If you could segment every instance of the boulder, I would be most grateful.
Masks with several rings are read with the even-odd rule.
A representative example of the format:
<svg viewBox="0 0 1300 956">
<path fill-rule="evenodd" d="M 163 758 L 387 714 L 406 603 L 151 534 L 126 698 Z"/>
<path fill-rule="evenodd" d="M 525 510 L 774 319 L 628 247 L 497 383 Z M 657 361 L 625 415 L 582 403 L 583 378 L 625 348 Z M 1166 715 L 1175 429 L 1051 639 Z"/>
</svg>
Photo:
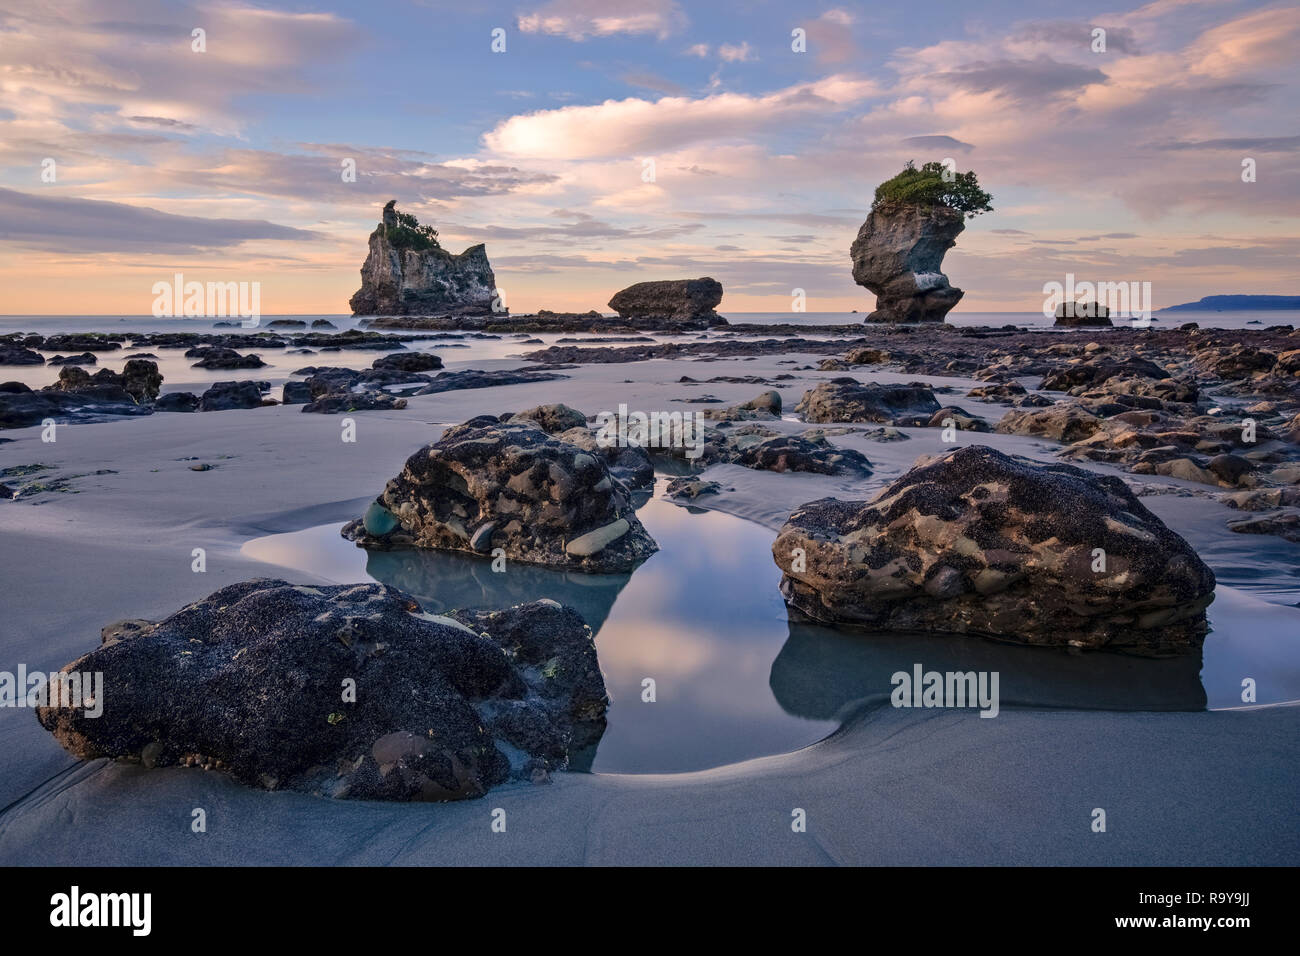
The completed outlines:
<svg viewBox="0 0 1300 956">
<path fill-rule="evenodd" d="M 266 363 L 256 354 L 241 355 L 237 350 L 221 347 L 212 347 L 202 351 L 200 360 L 191 367 L 207 369 L 248 369 L 265 367 Z"/>
<path fill-rule="evenodd" d="M 999 421 L 994 431 L 1000 434 L 1024 435 L 1051 439 L 1068 444 L 1089 437 L 1101 427 L 1102 419 L 1073 402 L 1060 402 L 1041 408 L 1016 409 L 1009 412 Z"/>
<path fill-rule="evenodd" d="M 608 306 L 626 320 L 673 321 L 687 322 L 700 326 L 727 323 L 714 311 L 722 300 L 723 288 L 718 281 L 709 277 L 695 279 L 651 281 L 637 283 L 618 292 L 609 301 Z"/>
<path fill-rule="evenodd" d="M 368 529 L 374 522 L 355 521 L 344 527 L 344 535 L 366 548 L 416 547 L 488 554 L 501 547 L 510 560 L 592 572 L 628 572 L 658 548 L 637 518 L 626 488 L 612 477 L 604 459 L 547 433 L 531 421 L 502 421 L 482 415 L 445 431 L 441 439 L 415 452 L 376 500 L 397 522 L 390 531 L 377 534 Z"/>
<path fill-rule="evenodd" d="M 850 251 L 854 281 L 877 295 L 876 309 L 867 316 L 865 322 L 942 322 L 947 314 L 962 298 L 963 291 L 951 286 L 941 270 L 944 255 L 964 228 L 964 215 L 959 211 L 942 205 L 932 206 L 888 201 L 872 211 L 860 229 Z"/>
<path fill-rule="evenodd" d="M 313 401 L 313 396 L 308 382 L 286 381 L 282 389 L 281 403 L 285 405 L 298 404 L 307 404 Z"/>
<path fill-rule="evenodd" d="M 923 427 L 940 407 L 930 387 L 918 383 L 906 384 L 862 383 L 853 378 L 841 377 L 822 383 L 807 391 L 795 409 L 806 421 L 812 423 L 853 422 L 881 422 L 899 425 L 915 424 Z"/>
<path fill-rule="evenodd" d="M 781 417 L 783 401 L 779 391 L 769 390 L 746 402 L 723 409 L 706 409 L 703 413 L 706 419 L 718 421 L 737 421 L 776 420 Z"/>
<path fill-rule="evenodd" d="M 260 407 L 263 403 L 261 390 L 257 382 L 246 380 L 244 381 L 227 381 L 214 383 L 199 399 L 198 411 L 203 412 L 253 408 Z"/>
<path fill-rule="evenodd" d="M 36 717 L 72 755 L 84 759 L 111 757 L 138 761 L 150 767 L 186 764 L 222 769 L 252 787 L 297 790 L 337 798 L 396 800 L 447 800 L 475 797 L 510 779 L 526 780 L 567 766 L 571 755 L 594 744 L 603 730 L 608 701 L 590 630 L 576 612 L 547 599 L 503 610 L 451 612 L 447 617 L 424 613 L 412 597 L 382 584 L 304 586 L 264 579 L 230 585 L 158 622 L 130 621 L 104 628 L 102 645 L 64 670 L 103 673 L 102 715 L 92 717 L 80 706 L 38 706 Z M 355 703 L 341 698 L 350 681 L 355 688 Z"/>
<path fill-rule="evenodd" d="M 0 365 L 9 365 L 13 366 L 24 365 L 41 365 L 45 363 L 40 353 L 23 347 L 0 345 Z"/>
<path fill-rule="evenodd" d="M 404 351 L 387 354 L 376 359 L 372 362 L 372 369 L 389 369 L 407 372 L 423 372 L 442 369 L 443 363 L 440 357 L 434 354 L 425 352 Z"/>
<path fill-rule="evenodd" d="M 992 431 L 991 426 L 983 419 L 971 414 L 959 406 L 946 406 L 935 412 L 927 424 L 930 428 L 948 428 L 951 421 L 953 427 L 962 431 L 985 432 Z"/>
<path fill-rule="evenodd" d="M 139 402 L 155 400 L 158 396 L 164 379 L 155 361 L 139 358 L 127 359 L 120 377 L 122 387 Z"/>
<path fill-rule="evenodd" d="M 84 352 L 78 355 L 62 356 L 64 355 L 56 355 L 47 360 L 46 364 L 50 366 L 83 365 L 97 365 L 97 358 L 92 352 Z"/>
<path fill-rule="evenodd" d="M 200 404 L 200 398 L 191 392 L 173 392 L 161 396 L 154 402 L 154 410 L 160 412 L 174 412 L 183 413 L 198 412 Z"/>
<path fill-rule="evenodd" d="M 361 269 L 362 286 L 349 300 L 354 315 L 491 315 L 498 298 L 495 277 L 482 244 L 472 246 L 456 256 L 436 245 L 420 241 L 398 219 L 393 200 L 384 207 L 381 221 L 369 237 L 367 257 Z"/>
<path fill-rule="evenodd" d="M 867 627 L 982 635 L 1019 643 L 1121 649 L 1160 654 L 1197 650 L 1207 631 L 1205 610 L 1213 598 L 1215 577 L 1190 546 L 1149 511 L 1121 480 L 1062 464 L 1043 466 L 981 446 L 965 446 L 933 460 L 923 460 L 868 502 L 823 499 L 803 505 L 790 516 L 773 545 L 773 557 L 784 573 L 780 587 L 789 604 L 815 620 Z"/>
</svg>

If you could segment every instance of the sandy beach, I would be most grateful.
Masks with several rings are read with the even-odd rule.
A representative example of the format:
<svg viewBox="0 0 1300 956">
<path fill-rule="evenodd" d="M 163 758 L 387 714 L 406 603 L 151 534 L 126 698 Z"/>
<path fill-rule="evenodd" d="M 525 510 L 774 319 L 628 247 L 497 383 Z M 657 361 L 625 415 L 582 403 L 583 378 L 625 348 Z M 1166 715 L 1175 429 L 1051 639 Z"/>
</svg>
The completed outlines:
<svg viewBox="0 0 1300 956">
<path fill-rule="evenodd" d="M 831 704 L 838 730 L 804 748 L 690 773 L 559 773 L 544 785 L 508 784 L 477 800 L 448 804 L 387 804 L 249 789 L 219 772 L 73 760 L 24 708 L 0 708 L 0 862 L 12 865 L 88 863 L 141 864 L 969 864 L 1158 865 L 1291 864 L 1300 853 L 1294 810 L 1300 719 L 1296 698 L 1300 610 L 1286 575 L 1298 547 L 1278 539 L 1235 535 L 1205 516 L 1218 505 L 1176 493 L 1194 484 L 1162 477 L 1166 492 L 1142 500 L 1202 552 L 1239 567 L 1255 549 L 1255 571 L 1240 581 L 1260 593 L 1221 584 L 1205 649 L 1207 668 L 1219 652 L 1261 666 L 1272 657 L 1257 706 L 1224 707 L 1235 689 L 1206 686 L 1209 710 L 1179 699 L 1157 703 L 1094 700 L 1026 679 L 1023 701 L 1008 695 L 997 720 L 980 720 L 976 712 L 890 708 L 884 674 L 861 698 L 845 691 Z M 101 626 L 125 618 L 157 619 L 232 582 L 267 576 L 303 583 L 342 583 L 249 558 L 242 550 L 253 539 L 354 519 L 414 450 L 465 419 L 560 402 L 592 415 L 624 403 L 635 408 L 668 408 L 686 393 L 678 379 L 795 374 L 778 384 L 789 409 L 807 389 L 836 375 L 814 368 L 824 355 L 795 355 L 581 365 L 558 381 L 410 397 L 406 409 L 356 412 L 356 443 L 340 442 L 341 416 L 303 414 L 293 406 L 75 423 L 60 429 L 56 443 L 41 443 L 39 427 L 5 431 L 0 468 L 39 462 L 51 466 L 43 479 L 70 478 L 67 488 L 2 503 L 5 659 L 52 671 L 96 647 Z M 691 503 L 744 518 L 774 533 L 800 503 L 828 495 L 866 499 L 904 472 L 918 456 L 945 451 L 938 429 L 904 428 L 910 440 L 884 443 L 845 433 L 835 443 L 867 454 L 875 470 L 864 479 L 716 466 L 704 474 L 729 490 Z M 1022 436 L 961 433 L 961 438 L 1049 462 L 1059 445 Z M 703 385 L 726 406 L 751 399 L 760 388 L 744 382 Z M 188 829 L 192 807 L 207 810 L 208 833 L 200 838 Z M 969 390 L 975 379 L 927 377 L 927 384 Z M 914 381 L 917 375 L 870 371 L 861 381 Z M 1090 813 L 1106 807 L 1108 832 L 1090 832 Z M 520 367 L 517 359 L 467 361 L 482 369 Z M 507 810 L 507 834 L 490 831 L 490 812 Z M 807 811 L 807 833 L 791 832 L 791 812 Z M 206 572 L 191 571 L 193 548 L 206 549 Z M 770 427 L 795 432 L 807 427 L 790 415 Z M 1005 409 L 968 403 L 993 420 Z M 1251 638 L 1263 626 L 1269 647 Z"/>
</svg>

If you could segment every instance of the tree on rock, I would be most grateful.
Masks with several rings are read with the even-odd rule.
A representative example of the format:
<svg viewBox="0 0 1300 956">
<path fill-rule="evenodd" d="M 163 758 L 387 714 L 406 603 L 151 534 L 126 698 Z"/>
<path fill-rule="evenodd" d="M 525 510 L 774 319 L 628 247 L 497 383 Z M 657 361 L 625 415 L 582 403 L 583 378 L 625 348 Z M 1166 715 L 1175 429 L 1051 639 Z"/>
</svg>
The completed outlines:
<svg viewBox="0 0 1300 956">
<path fill-rule="evenodd" d="M 980 188 L 975 172 L 950 172 L 943 162 L 927 162 L 919 170 L 910 159 L 902 171 L 876 188 L 872 207 L 873 211 L 891 202 L 931 206 L 943 205 L 966 214 L 967 219 L 991 210 L 992 195 Z"/>
</svg>

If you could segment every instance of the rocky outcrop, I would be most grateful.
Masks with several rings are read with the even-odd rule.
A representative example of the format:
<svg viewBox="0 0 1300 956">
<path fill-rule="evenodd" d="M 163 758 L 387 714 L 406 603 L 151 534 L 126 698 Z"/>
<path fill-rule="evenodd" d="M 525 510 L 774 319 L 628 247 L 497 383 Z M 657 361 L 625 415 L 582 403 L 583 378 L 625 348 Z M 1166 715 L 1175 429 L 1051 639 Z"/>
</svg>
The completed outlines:
<svg viewBox="0 0 1300 956">
<path fill-rule="evenodd" d="M 1060 302 L 1054 313 L 1054 325 L 1060 327 L 1112 327 L 1112 322 L 1107 305 L 1095 302 L 1071 302 Z"/>
<path fill-rule="evenodd" d="M 576 612 L 547 599 L 503 610 L 454 612 L 445 617 L 424 613 L 413 598 L 382 584 L 302 586 L 262 579 L 230 585 L 158 622 L 126 621 L 104 628 L 101 646 L 64 670 L 103 674 L 102 715 L 90 716 L 82 705 L 39 707 L 36 717 L 70 753 L 79 758 L 120 757 L 154 767 L 182 764 L 225 770 L 252 787 L 299 790 L 339 799 L 446 800 L 475 797 L 510 779 L 544 780 L 550 770 L 563 769 L 572 753 L 600 739 L 608 702 L 590 630 Z"/>
<path fill-rule="evenodd" d="M 498 295 L 495 277 L 482 244 L 472 246 L 456 256 L 435 244 L 413 243 L 407 238 L 411 233 L 399 223 L 394 201 L 384 207 L 382 220 L 369 237 L 369 252 L 361 270 L 362 286 L 352 297 L 349 303 L 354 315 L 490 315 Z"/>
<path fill-rule="evenodd" d="M 625 486 L 612 478 L 604 459 L 549 434 L 531 420 L 502 421 L 482 415 L 445 431 L 441 439 L 411 455 L 399 476 L 391 480 L 363 519 L 346 525 L 342 533 L 366 548 L 422 547 L 488 555 L 500 547 L 508 559 L 590 572 L 629 572 L 658 548 L 637 518 Z"/>
<path fill-rule="evenodd" d="M 633 327 L 639 327 L 639 323 L 672 321 L 700 328 L 712 325 L 726 325 L 726 320 L 718 316 L 715 310 L 722 300 L 723 291 L 722 284 L 708 276 L 696 279 L 649 281 L 635 284 L 615 294 L 607 304 Z"/>
<path fill-rule="evenodd" d="M 1121 480 L 1065 465 L 1043 466 L 981 446 L 966 446 L 933 460 L 920 462 L 869 502 L 823 499 L 803 505 L 792 514 L 773 544 L 773 557 L 784 573 L 781 589 L 790 605 L 819 621 L 869 627 L 983 635 L 1019 643 L 1133 650 L 1145 653 L 1175 653 L 1199 649 L 1207 630 L 1205 610 L 1213 598 L 1215 577 L 1190 546 L 1149 511 Z"/>
<path fill-rule="evenodd" d="M 944 255 L 964 228 L 964 213 L 948 207 L 892 202 L 882 204 L 868 216 L 851 247 L 853 281 L 877 295 L 877 308 L 866 317 L 866 322 L 942 322 L 947 314 L 962 298 L 964 291 L 951 286 L 941 270 Z"/>
</svg>

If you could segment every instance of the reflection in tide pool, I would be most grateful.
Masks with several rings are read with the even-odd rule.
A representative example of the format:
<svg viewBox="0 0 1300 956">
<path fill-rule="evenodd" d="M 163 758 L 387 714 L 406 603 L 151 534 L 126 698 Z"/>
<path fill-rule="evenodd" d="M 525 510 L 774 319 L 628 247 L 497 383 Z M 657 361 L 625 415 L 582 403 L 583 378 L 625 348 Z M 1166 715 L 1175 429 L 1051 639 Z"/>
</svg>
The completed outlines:
<svg viewBox="0 0 1300 956">
<path fill-rule="evenodd" d="M 773 531 L 731 515 L 683 508 L 655 497 L 637 513 L 661 549 L 630 575 L 595 575 L 558 571 L 512 562 L 505 573 L 493 573 L 489 559 L 431 551 L 365 552 L 342 538 L 337 524 L 256 539 L 244 546 L 246 556 L 344 582 L 373 578 L 414 595 L 429 612 L 461 607 L 502 607 L 547 597 L 575 607 L 592 627 L 612 704 L 591 769 L 609 772 L 676 772 L 707 768 L 806 746 L 834 731 L 848 711 L 869 701 L 887 705 L 893 673 L 921 664 L 926 671 L 999 671 L 1001 705 L 1118 710 L 1186 710 L 1240 706 L 1241 681 L 1253 679 L 1261 705 L 1300 698 L 1300 612 L 1221 586 L 1210 614 L 1213 628 L 1202 656 L 1162 659 L 1015 646 L 977 638 L 838 630 L 792 618 L 778 592 L 779 573 L 770 554 Z M 642 702 L 644 679 L 655 680 L 656 702 Z"/>
</svg>

